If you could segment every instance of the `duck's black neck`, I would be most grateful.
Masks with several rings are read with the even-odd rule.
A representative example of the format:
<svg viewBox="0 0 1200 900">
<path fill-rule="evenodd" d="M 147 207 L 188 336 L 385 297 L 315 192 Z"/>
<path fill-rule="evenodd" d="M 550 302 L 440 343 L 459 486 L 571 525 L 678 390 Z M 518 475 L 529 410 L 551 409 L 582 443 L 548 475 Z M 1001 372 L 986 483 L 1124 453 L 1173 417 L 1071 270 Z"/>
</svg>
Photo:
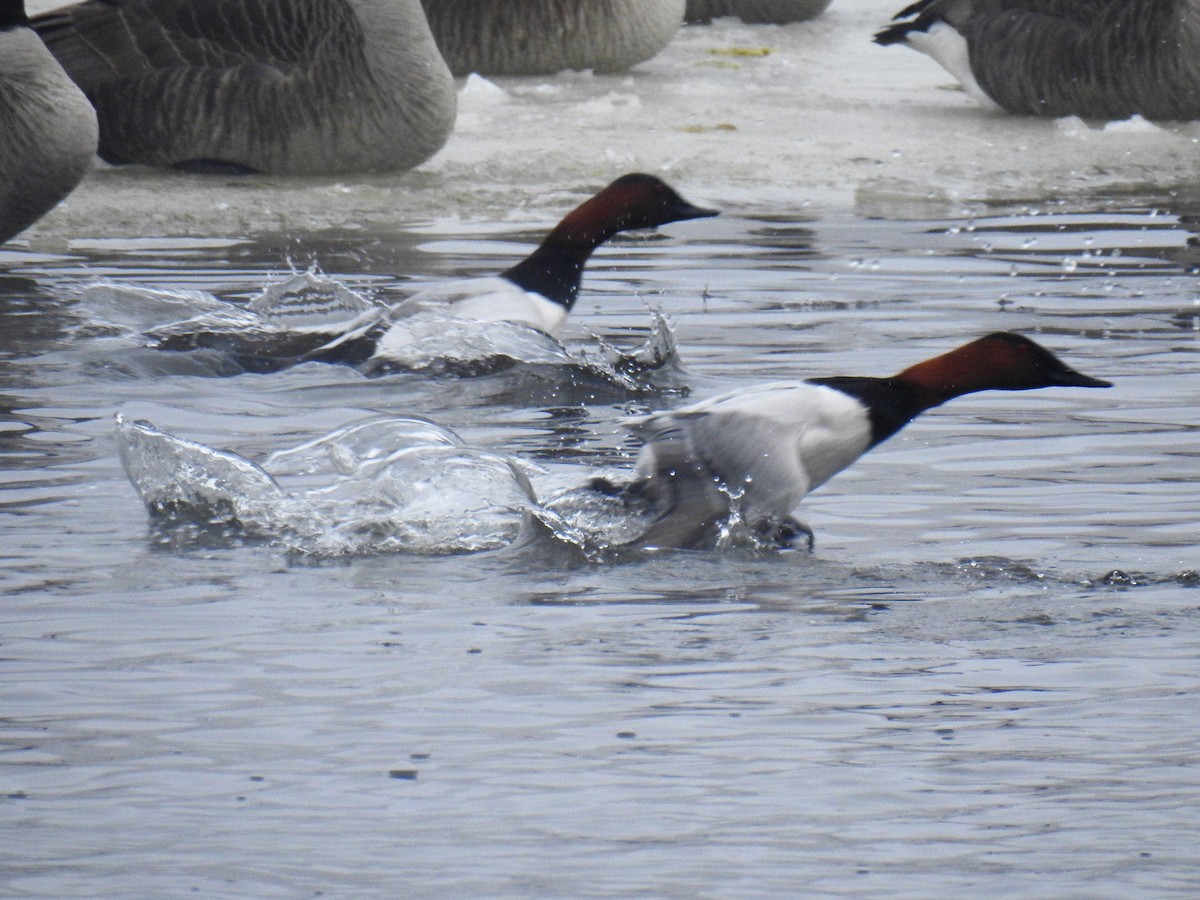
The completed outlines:
<svg viewBox="0 0 1200 900">
<path fill-rule="evenodd" d="M 576 301 L 585 264 L 598 246 L 631 224 L 628 212 L 620 206 L 610 187 L 582 204 L 565 216 L 529 257 L 501 274 L 526 290 L 538 293 L 570 310 Z"/>
<path fill-rule="evenodd" d="M 896 378 L 883 378 L 856 376 L 835 376 L 809 379 L 813 383 L 833 388 L 858 400 L 866 409 L 872 430 L 871 448 L 895 434 L 922 412 L 939 405 L 949 398 L 914 386 Z"/>
<path fill-rule="evenodd" d="M 570 311 L 576 301 L 581 283 L 583 270 L 594 249 L 611 235 L 606 234 L 594 239 L 570 240 L 556 235 L 557 231 L 549 236 L 537 249 L 524 260 L 501 273 L 506 278 L 525 290 L 540 294 Z"/>
</svg>

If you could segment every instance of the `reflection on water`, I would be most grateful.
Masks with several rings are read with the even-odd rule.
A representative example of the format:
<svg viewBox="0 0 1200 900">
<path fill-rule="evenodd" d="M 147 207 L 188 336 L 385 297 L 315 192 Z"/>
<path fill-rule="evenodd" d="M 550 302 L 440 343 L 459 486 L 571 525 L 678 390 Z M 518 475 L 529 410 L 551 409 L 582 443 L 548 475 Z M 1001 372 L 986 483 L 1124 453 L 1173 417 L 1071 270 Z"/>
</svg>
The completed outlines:
<svg viewBox="0 0 1200 900">
<path fill-rule="evenodd" d="M 384 895 L 506 895 L 795 893 L 937 896 L 954 890 L 1065 895 L 1189 894 L 1196 886 L 1196 721 L 1197 603 L 1195 393 L 1198 312 L 1196 216 L 1130 203 L 1120 207 L 975 210 L 959 219 L 897 221 L 844 215 L 759 216 L 748 210 L 615 241 L 597 252 L 563 341 L 636 348 L 650 337 L 657 309 L 670 320 L 683 366 L 670 384 L 645 391 L 518 366 L 472 378 L 399 373 L 370 378 L 348 367 L 311 363 L 264 375 L 130 344 L 127 335 L 87 319 L 80 288 L 104 280 L 142 289 L 202 291 L 243 307 L 270 282 L 312 265 L 364 297 L 396 299 L 429 279 L 490 274 L 527 251 L 543 230 L 439 223 L 398 236 L 265 241 L 79 241 L 59 257 L 0 249 L 0 585 L 4 592 L 5 709 L 0 727 L 0 885 L 6 895 Z M 365 419 L 419 415 L 455 431 L 469 446 L 529 460 L 548 489 L 630 465 L 634 454 L 622 417 L 760 380 L 823 374 L 886 374 L 998 328 L 1030 333 L 1084 371 L 1115 382 L 1112 391 L 974 395 L 927 415 L 807 499 L 800 513 L 818 534 L 815 554 L 678 553 L 600 565 L 527 546 L 453 557 L 367 556 L 339 562 L 295 559 L 273 544 L 194 538 L 153 527 L 119 463 L 112 416 L 118 410 L 208 447 L 233 448 L 256 461 Z"/>
</svg>

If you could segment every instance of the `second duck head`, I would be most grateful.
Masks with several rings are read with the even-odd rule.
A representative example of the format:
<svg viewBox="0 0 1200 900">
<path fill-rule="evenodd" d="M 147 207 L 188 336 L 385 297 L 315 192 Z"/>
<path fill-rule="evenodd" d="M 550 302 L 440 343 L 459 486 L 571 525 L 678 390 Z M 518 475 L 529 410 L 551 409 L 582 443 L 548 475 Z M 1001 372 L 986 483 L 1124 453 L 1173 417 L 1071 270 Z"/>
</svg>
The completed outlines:
<svg viewBox="0 0 1200 900">
<path fill-rule="evenodd" d="M 565 216 L 530 256 L 500 274 L 526 290 L 533 291 L 559 303 L 570 311 L 576 299 L 584 266 L 594 249 L 616 234 L 625 231 L 656 227 L 678 221 L 715 216 L 718 211 L 697 206 L 691 203 L 658 177 L 641 173 L 629 173 L 618 178 Z"/>
</svg>

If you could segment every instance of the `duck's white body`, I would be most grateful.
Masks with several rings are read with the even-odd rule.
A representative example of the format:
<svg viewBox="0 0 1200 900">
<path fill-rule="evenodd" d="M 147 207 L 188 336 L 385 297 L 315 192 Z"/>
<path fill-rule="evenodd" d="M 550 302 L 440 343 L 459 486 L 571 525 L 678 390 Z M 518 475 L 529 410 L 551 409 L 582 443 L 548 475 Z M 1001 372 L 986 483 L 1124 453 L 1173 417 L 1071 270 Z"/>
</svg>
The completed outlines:
<svg viewBox="0 0 1200 900">
<path fill-rule="evenodd" d="M 505 277 L 497 275 L 453 281 L 433 286 L 406 299 L 398 308 L 401 314 L 433 309 L 444 311 L 456 317 L 484 321 L 508 321 L 529 326 L 555 337 L 568 317 L 568 311 L 564 306 L 534 291 L 524 289 Z"/>
<path fill-rule="evenodd" d="M 83 93 L 75 86 L 32 30 L 22 26 L 0 28 L 0 244 L 37 221 L 74 189 L 93 165 L 98 135 L 96 115 Z"/>
<path fill-rule="evenodd" d="M 120 3 L 89 0 L 37 17 L 33 23 L 52 52 L 96 107 L 100 122 L 100 154 L 106 161 L 168 167 L 219 168 L 302 175 L 403 170 L 422 163 L 444 145 L 456 118 L 455 82 L 436 46 L 418 0 L 124 0 Z"/>
<path fill-rule="evenodd" d="M 569 315 L 565 307 L 535 292 L 523 289 L 502 276 L 489 276 L 450 282 L 432 287 L 408 298 L 387 314 L 388 326 L 377 338 L 371 360 L 384 362 L 408 357 L 414 340 L 413 331 L 405 322 L 408 317 L 425 313 L 440 313 L 477 322 L 507 322 L 532 328 L 551 336 L 556 336 Z"/>
<path fill-rule="evenodd" d="M 638 460 L 636 477 L 648 480 L 692 467 L 691 481 L 705 481 L 702 492 L 711 502 L 713 516 L 728 511 L 731 496 L 747 521 L 782 521 L 813 490 L 860 457 L 872 444 L 872 429 L 867 410 L 861 401 L 837 389 L 807 382 L 777 382 L 726 393 L 673 411 L 656 413 L 630 422 L 630 430 L 645 441 Z M 694 503 L 687 515 L 697 515 Z"/>
</svg>

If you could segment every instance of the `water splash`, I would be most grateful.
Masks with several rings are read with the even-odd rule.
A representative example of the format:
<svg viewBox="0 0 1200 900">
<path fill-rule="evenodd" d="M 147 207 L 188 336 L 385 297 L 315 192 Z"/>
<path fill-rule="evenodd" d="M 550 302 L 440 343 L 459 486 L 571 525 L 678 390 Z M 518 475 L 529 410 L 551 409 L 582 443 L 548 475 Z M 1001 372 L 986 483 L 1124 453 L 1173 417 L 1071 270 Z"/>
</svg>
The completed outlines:
<svg viewBox="0 0 1200 900">
<path fill-rule="evenodd" d="M 596 489 L 596 479 L 552 493 L 540 503 L 532 480 L 547 473 L 524 461 L 468 446 L 454 432 L 422 418 L 380 416 L 354 422 L 312 440 L 270 454 L 260 464 L 229 450 L 217 449 L 170 434 L 145 421 L 116 416 L 116 436 L 121 460 L 130 480 L 156 523 L 170 529 L 269 541 L 296 552 L 323 557 L 389 553 L 450 554 L 485 551 L 537 543 L 567 549 L 595 562 L 616 559 L 646 550 L 644 537 L 657 520 L 658 510 L 636 491 Z M 712 547 L 720 551 L 776 551 L 779 545 L 743 523 L 736 502 L 716 532 Z"/>
<path fill-rule="evenodd" d="M 382 307 L 335 280 L 327 277 L 314 268 L 294 275 L 283 281 L 270 283 L 246 305 L 248 310 L 280 328 L 295 329 L 313 328 L 323 332 L 342 327 L 366 313 L 380 310 Z"/>
<path fill-rule="evenodd" d="M 400 311 L 387 319 L 387 356 L 370 356 L 357 366 L 368 375 L 410 372 L 450 374 L 469 377 L 484 374 L 516 364 L 570 366 L 580 362 L 562 344 L 548 334 L 522 324 L 505 321 L 482 321 L 459 317 L 440 309 L 423 309 L 411 314 Z M 329 353 L 325 353 L 317 358 L 330 359 Z"/>
<path fill-rule="evenodd" d="M 384 417 L 348 426 L 322 438 L 272 455 L 267 461 L 275 473 L 231 451 L 216 449 L 169 434 L 144 421 L 131 421 L 118 414 L 115 429 L 121 459 L 130 480 L 155 520 L 167 524 L 223 529 L 245 537 L 268 540 L 305 555 L 336 556 L 397 552 L 440 554 L 474 552 L 508 546 L 520 535 L 535 497 L 525 469 L 504 456 L 464 446 L 454 434 L 422 420 Z"/>
<path fill-rule="evenodd" d="M 659 311 L 654 311 L 646 339 L 639 345 L 623 350 L 597 334 L 578 346 L 569 347 L 541 331 L 514 322 L 465 319 L 437 307 L 405 308 L 404 303 L 388 306 L 369 299 L 313 268 L 268 285 L 243 307 L 199 291 L 165 291 L 104 281 L 85 286 L 76 311 L 86 322 L 85 329 L 96 335 L 124 335 L 140 347 L 180 354 L 205 355 L 211 375 L 276 372 L 307 361 L 349 365 L 369 376 L 400 373 L 474 378 L 520 367 L 535 368 L 573 382 L 602 385 L 631 393 L 643 393 L 673 382 L 679 370 L 679 353 L 672 326 Z M 385 330 L 388 334 L 387 358 L 374 356 L 376 341 Z"/>
<path fill-rule="evenodd" d="M 592 478 L 587 484 L 562 489 L 543 500 L 535 513 L 557 540 L 577 548 L 588 558 L 595 560 L 612 559 L 648 551 L 676 549 L 672 546 L 657 547 L 647 541 L 664 512 L 655 502 L 637 489 L 637 482 L 626 473 L 611 477 Z M 746 521 L 740 494 L 718 485 L 719 490 L 728 497 L 728 509 L 688 548 L 728 553 L 753 555 L 803 547 L 812 550 L 811 533 L 803 526 L 793 522 L 795 535 L 786 534 L 783 528 L 758 528 Z"/>
<path fill-rule="evenodd" d="M 85 331 L 98 331 L 102 333 L 136 333 L 172 322 L 185 321 L 200 315 L 236 315 L 238 309 L 206 292 L 191 290 L 162 290 L 107 281 L 100 281 L 84 285 L 80 290 L 75 312 L 83 320 L 81 328 Z"/>
<path fill-rule="evenodd" d="M 296 446 L 271 453 L 264 464 L 279 475 L 351 475 L 384 462 L 397 452 L 414 447 L 429 446 L 464 447 L 462 439 L 450 430 L 425 419 L 415 417 L 385 418 L 372 417 L 337 429 L 330 433 Z"/>
<path fill-rule="evenodd" d="M 147 346 L 166 351 L 215 350 L 227 356 L 244 370 L 259 372 L 276 371 L 294 365 L 331 340 L 374 324 L 386 316 L 388 308 L 364 297 L 314 269 L 292 275 L 283 281 L 270 283 L 244 307 L 223 303 L 216 310 L 207 305 L 200 314 L 184 319 L 164 322 L 144 331 L 140 338 Z"/>
</svg>

